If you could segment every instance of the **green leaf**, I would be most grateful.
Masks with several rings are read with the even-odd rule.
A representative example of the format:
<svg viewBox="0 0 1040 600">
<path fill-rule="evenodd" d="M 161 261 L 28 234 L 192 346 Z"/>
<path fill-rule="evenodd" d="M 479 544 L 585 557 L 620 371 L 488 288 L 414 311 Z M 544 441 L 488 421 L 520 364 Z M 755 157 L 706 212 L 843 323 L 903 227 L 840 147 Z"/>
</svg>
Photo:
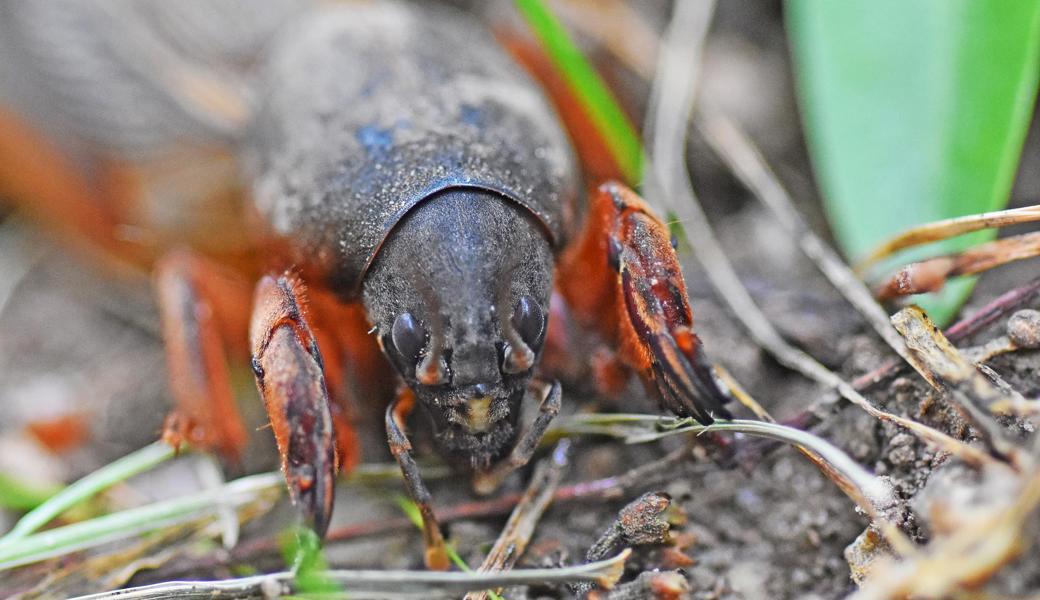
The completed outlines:
<svg viewBox="0 0 1040 600">
<path fill-rule="evenodd" d="M 841 248 L 853 259 L 860 258 L 879 242 L 913 225 L 944 218 L 998 209 L 1007 203 L 1035 97 L 1040 63 L 1040 0 L 990 1 L 978 0 L 788 0 L 787 15 L 809 148 L 823 194 L 828 217 Z M 973 278 L 951 282 L 937 297 L 918 299 L 937 321 L 949 321 L 972 288 Z M 961 250 L 994 237 L 993 231 L 967 235 L 922 249 L 928 256 Z M 923 256 L 912 252 L 900 256 L 900 264 Z"/>
<path fill-rule="evenodd" d="M 0 538 L 0 546 L 21 539 L 38 530 L 65 511 L 80 503 L 90 499 L 105 489 L 150 469 L 174 456 L 176 452 L 173 448 L 163 442 L 154 442 L 96 470 L 70 485 L 60 490 L 22 517 L 7 534 Z"/>
<path fill-rule="evenodd" d="M 516 7 L 539 40 L 555 66 L 589 114 L 594 124 L 606 143 L 628 184 L 634 186 L 640 184 L 643 152 L 639 135 L 611 91 L 568 34 L 566 30 L 542 0 L 515 0 Z"/>
<path fill-rule="evenodd" d="M 16 510 L 29 510 L 34 509 L 60 490 L 60 488 L 44 488 L 31 485 L 4 473 L 0 473 L 0 507 Z"/>
<path fill-rule="evenodd" d="M 343 591 L 341 586 L 326 577 L 324 573 L 328 567 L 322 549 L 321 540 L 314 531 L 306 527 L 298 527 L 283 532 L 279 539 L 279 543 L 283 559 L 295 572 L 294 582 L 297 590 L 301 595 L 314 594 L 332 594 Z"/>
</svg>

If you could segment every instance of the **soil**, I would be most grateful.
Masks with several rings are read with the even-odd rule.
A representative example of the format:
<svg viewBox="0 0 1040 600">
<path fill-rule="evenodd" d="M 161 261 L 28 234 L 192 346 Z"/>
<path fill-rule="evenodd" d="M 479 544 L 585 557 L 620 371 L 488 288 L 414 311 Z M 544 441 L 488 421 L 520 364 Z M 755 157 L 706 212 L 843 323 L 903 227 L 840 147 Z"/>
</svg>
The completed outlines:
<svg viewBox="0 0 1040 600">
<path fill-rule="evenodd" d="M 32 227 L 10 218 L 4 223 L 0 267 L 10 272 L 30 266 L 0 309 L 0 472 L 33 481 L 50 482 L 75 478 L 155 439 L 170 403 L 155 311 L 145 279 L 115 280 L 85 265 Z M 701 460 L 647 479 L 615 501 L 573 501 L 551 506 L 520 565 L 539 566 L 579 562 L 625 504 L 649 489 L 666 491 L 687 518 L 672 530 L 692 562 L 681 567 L 693 599 L 841 599 L 857 589 L 846 553 L 869 524 L 851 500 L 802 455 L 787 446 L 773 449 L 756 461 L 737 464 L 720 457 L 710 440 L 699 441 Z M 759 205 L 695 137 L 690 147 L 694 183 L 722 241 L 749 289 L 784 335 L 850 380 L 879 366 L 892 356 Z M 702 93 L 745 125 L 817 231 L 826 231 L 798 123 L 779 2 L 723 1 L 707 49 Z M 836 403 L 820 410 L 821 423 L 812 429 L 874 473 L 889 479 L 902 503 L 897 523 L 913 541 L 930 540 L 929 499 L 958 488 L 986 495 L 989 484 L 893 425 L 879 422 L 857 408 Z M 828 392 L 781 367 L 754 345 L 713 293 L 695 260 L 687 256 L 687 278 L 700 334 L 712 359 L 727 368 L 766 409 L 780 420 L 796 415 Z M 635 447 L 600 438 L 579 438 L 573 446 L 564 484 L 612 476 L 659 458 L 689 441 L 677 437 Z M 913 418 L 960 438 L 972 433 L 950 406 L 909 369 L 867 391 L 875 406 Z M 329 546 L 326 558 L 337 568 L 421 568 L 421 538 L 413 528 Z M 404 490 L 385 485 L 342 487 L 332 526 L 400 517 L 390 496 Z M 89 424 L 89 442 L 61 455 L 46 452 L 24 431 L 28 421 L 77 414 Z M 476 566 L 498 534 L 505 517 L 454 522 L 447 531 L 464 559 Z M 185 543 L 153 570 L 144 569 L 131 580 L 140 585 L 164 578 L 227 577 L 236 571 L 223 565 L 202 568 L 186 558 L 194 551 Z M 1040 589 L 1040 563 L 1033 548 L 994 577 L 985 591 L 1011 597 Z M 990 365 L 1028 399 L 1040 394 L 1040 352 L 1019 352 L 995 359 Z M 983 276 L 963 315 L 1036 275 L 1036 262 L 1026 261 Z M 161 495 L 195 475 L 184 467 L 166 469 L 117 489 L 115 502 Z M 1013 198 L 1040 197 L 1040 133 L 1033 127 Z M 225 467 L 227 477 L 273 469 L 276 463 L 269 433 L 259 431 L 243 465 Z M 366 461 L 389 462 L 378 413 L 361 422 Z M 454 478 L 430 481 L 438 507 L 473 501 L 475 496 Z M 626 581 L 645 569 L 675 567 L 675 557 L 651 547 L 636 549 Z M 264 419 L 246 368 L 238 371 L 243 406 L 258 427 Z M 633 384 L 622 405 L 605 405 L 602 410 L 657 412 L 640 387 Z M 242 538 L 268 533 L 292 513 L 284 507 L 245 529 Z M 567 597 L 568 589 L 509 589 L 508 598 Z M 591 409 L 595 400 L 565 395 L 565 413 Z M 980 344 L 1003 333 L 1003 319 L 964 344 Z M 258 568 L 283 568 L 278 557 L 270 553 L 250 563 Z M 1025 438 L 1032 431 L 1027 423 L 1009 423 L 1011 434 Z M 39 570 L 12 576 L 9 585 L 25 585 Z M 97 591 L 81 581 L 58 595 Z M 521 490 L 526 472 L 507 481 L 506 489 Z M 847 554 L 858 569 L 865 559 L 855 547 Z M 13 522 L 14 514 L 0 511 L 0 531 Z"/>
</svg>

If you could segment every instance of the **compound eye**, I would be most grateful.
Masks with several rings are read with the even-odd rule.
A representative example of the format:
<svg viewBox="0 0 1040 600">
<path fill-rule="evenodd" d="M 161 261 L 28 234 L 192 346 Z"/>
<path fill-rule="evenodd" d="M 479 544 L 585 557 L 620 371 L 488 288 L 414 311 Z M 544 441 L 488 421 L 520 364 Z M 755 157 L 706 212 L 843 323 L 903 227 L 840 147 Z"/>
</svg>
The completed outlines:
<svg viewBox="0 0 1040 600">
<path fill-rule="evenodd" d="M 427 342 L 427 332 L 420 322 L 409 313 L 405 312 L 397 316 L 391 328 L 391 339 L 394 349 L 401 358 L 411 365 L 416 365 Z"/>
<path fill-rule="evenodd" d="M 536 349 L 542 340 L 545 328 L 545 318 L 543 310 L 535 300 L 529 296 L 525 295 L 517 301 L 511 320 L 513 327 L 530 349 Z"/>
</svg>

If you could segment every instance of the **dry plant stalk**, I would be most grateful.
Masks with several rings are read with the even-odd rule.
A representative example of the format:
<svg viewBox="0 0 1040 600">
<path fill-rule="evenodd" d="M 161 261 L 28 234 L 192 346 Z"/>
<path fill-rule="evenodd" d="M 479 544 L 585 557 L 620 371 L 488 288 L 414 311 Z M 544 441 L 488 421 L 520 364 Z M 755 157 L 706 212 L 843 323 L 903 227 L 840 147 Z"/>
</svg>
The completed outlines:
<svg viewBox="0 0 1040 600">
<path fill-rule="evenodd" d="M 884 301 L 907 295 L 938 291 L 943 288 L 947 280 L 957 276 L 977 274 L 1014 261 L 1040 256 L 1040 232 L 1033 232 L 978 245 L 961 253 L 943 256 L 909 264 L 887 279 L 878 287 L 875 294 L 878 299 Z"/>
<path fill-rule="evenodd" d="M 660 194 L 663 204 L 680 219 L 687 242 L 694 248 L 713 286 L 757 344 L 775 357 L 779 363 L 823 385 L 837 389 L 842 396 L 876 417 L 897 423 L 944 449 L 982 465 L 988 458 L 985 454 L 933 429 L 875 408 L 854 388 L 810 355 L 788 343 L 779 333 L 750 296 L 718 241 L 694 193 L 685 164 L 685 140 L 694 100 L 693 90 L 696 76 L 689 68 L 689 64 L 698 64 L 700 44 L 704 34 L 702 15 L 685 3 L 680 3 L 667 32 L 651 99 L 654 110 L 653 128 L 655 145 L 654 160 L 658 176 L 647 183 L 664 187 Z M 650 185 L 647 195 L 649 201 L 655 198 Z"/>
<path fill-rule="evenodd" d="M 542 515 L 551 503 L 562 476 L 563 469 L 566 465 L 569 441 L 565 439 L 558 443 L 550 458 L 541 461 L 536 468 L 530 484 L 511 514 L 500 535 L 477 571 L 483 573 L 508 570 L 513 567 L 518 559 L 522 556 L 534 533 L 535 528 Z M 486 590 L 467 593 L 465 600 L 487 600 L 489 595 Z"/>
<path fill-rule="evenodd" d="M 882 243 L 865 258 L 855 266 L 856 272 L 862 275 L 866 273 L 869 268 L 900 250 L 938 241 L 983 229 L 996 228 L 1040 220 L 1040 204 L 1019 208 L 985 213 L 937 221 L 914 227 Z"/>
<path fill-rule="evenodd" d="M 903 416 L 879 409 L 871 404 L 861 395 L 857 392 L 850 394 L 839 388 L 843 395 L 853 403 L 877 419 L 890 422 L 910 431 L 924 441 L 943 451 L 947 452 L 976 467 L 980 467 L 997 462 L 995 458 L 983 451 L 936 429 Z"/>
<path fill-rule="evenodd" d="M 661 492 L 648 492 L 621 509 L 614 521 L 588 550 L 585 560 L 592 562 L 601 560 L 624 548 L 647 545 L 658 545 L 668 543 L 670 539 L 670 524 L 667 514 L 671 506 L 671 497 Z M 572 586 L 572 591 L 577 595 L 588 594 L 593 588 L 592 583 L 580 583 Z"/>
<path fill-rule="evenodd" d="M 619 580 L 631 551 L 627 550 L 607 560 L 581 565 L 547 569 L 528 569 L 491 573 L 476 573 L 428 571 L 362 570 L 355 571 L 333 570 L 320 572 L 315 575 L 350 588 L 350 598 L 450 598 L 473 589 L 539 583 L 567 583 L 587 581 L 608 589 Z M 290 571 L 264 575 L 216 581 L 187 581 L 163 583 L 77 597 L 71 600 L 241 600 L 256 598 L 278 598 L 293 594 L 296 574 Z"/>
<path fill-rule="evenodd" d="M 754 399 L 724 367 L 717 365 L 713 368 L 717 376 L 725 386 L 725 388 L 738 402 L 747 408 L 760 420 L 771 423 L 776 423 L 775 419 L 758 401 Z"/>
<path fill-rule="evenodd" d="M 966 360 L 919 307 L 913 306 L 904 309 L 892 317 L 893 324 L 906 340 L 911 353 L 911 364 L 934 388 L 947 392 L 955 407 L 976 430 L 980 438 L 990 451 L 1015 466 L 1022 467 L 1026 458 L 1018 448 L 1007 439 L 1002 428 L 991 415 L 992 407 L 999 402 L 1010 402 L 1009 398 L 976 369 L 972 363 Z"/>
<path fill-rule="evenodd" d="M 806 353 L 790 345 L 782 338 L 755 303 L 739 279 L 718 242 L 691 187 L 688 173 L 680 160 L 684 156 L 686 127 L 692 112 L 695 75 L 688 67 L 676 66 L 676 57 L 698 58 L 701 37 L 690 33 L 699 31 L 694 15 L 686 16 L 677 12 L 664 41 L 652 102 L 655 107 L 655 142 L 665 138 L 672 144 L 659 144 L 661 149 L 653 154 L 659 168 L 659 185 L 665 186 L 664 197 L 683 223 L 688 243 L 695 248 L 713 285 L 760 346 L 775 356 L 780 363 L 820 383 L 837 389 L 842 396 L 877 418 L 891 422 L 909 430 L 926 441 L 975 465 L 982 465 L 992 460 L 987 454 L 930 427 L 876 408 L 852 386 Z M 752 155 L 751 161 L 731 161 L 730 165 L 752 188 L 776 212 L 784 216 L 789 232 L 802 232 L 799 241 L 824 272 L 868 318 L 881 312 L 873 301 L 863 302 L 854 285 L 846 285 L 847 281 L 855 279 L 844 265 L 814 236 L 804 234 L 808 229 L 785 200 L 786 194 L 760 160 L 755 160 L 745 137 L 740 156 Z M 905 355 L 904 346 L 887 325 L 878 325 L 874 317 L 875 327 L 886 341 L 901 355 Z M 721 150 L 735 146 L 722 142 L 718 147 L 723 158 L 731 154 Z M 685 103 L 666 102 L 663 96 L 685 98 Z M 675 136 L 675 131 L 682 131 L 684 135 Z M 666 93 L 666 85 L 673 93 Z"/>
<path fill-rule="evenodd" d="M 897 354 L 906 358 L 906 350 L 902 340 L 890 324 L 887 313 L 872 296 L 871 292 L 841 257 L 814 232 L 795 207 L 791 197 L 746 133 L 728 118 L 703 109 L 697 121 L 698 129 L 715 152 L 748 189 L 773 213 L 778 223 L 831 283 Z"/>
</svg>

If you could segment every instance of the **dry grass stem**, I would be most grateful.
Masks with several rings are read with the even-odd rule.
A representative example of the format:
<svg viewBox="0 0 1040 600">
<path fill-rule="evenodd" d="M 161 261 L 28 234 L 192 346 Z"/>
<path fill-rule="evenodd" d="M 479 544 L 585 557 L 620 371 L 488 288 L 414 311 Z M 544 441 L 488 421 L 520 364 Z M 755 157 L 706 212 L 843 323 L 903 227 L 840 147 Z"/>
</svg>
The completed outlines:
<svg viewBox="0 0 1040 600">
<path fill-rule="evenodd" d="M 630 551 L 626 550 L 611 559 L 587 564 L 553 569 L 528 569 L 489 573 L 375 570 L 354 571 L 334 570 L 316 573 L 328 581 L 350 587 L 349 598 L 370 597 L 382 598 L 411 592 L 425 598 L 449 598 L 474 589 L 543 583 L 593 582 L 602 587 L 611 588 L 621 576 Z M 216 581 L 170 582 L 78 597 L 71 600 L 220 600 L 266 598 L 275 598 L 295 593 L 292 585 L 296 575 L 289 571 L 265 575 Z"/>
<path fill-rule="evenodd" d="M 1002 294 L 988 303 L 978 310 L 949 327 L 945 332 L 946 337 L 952 342 L 965 340 L 988 327 L 1008 313 L 1034 300 L 1040 292 L 1040 278 L 1036 278 L 1025 284 Z M 899 374 L 904 368 L 904 363 L 898 360 L 889 360 L 879 367 L 852 380 L 851 384 L 857 391 L 863 391 Z M 833 404 L 842 397 L 834 391 L 828 391 L 815 401 L 804 411 L 795 417 L 796 420 L 810 422 L 811 418 L 825 407 Z"/>
<path fill-rule="evenodd" d="M 827 245 L 808 225 L 794 206 L 792 199 L 744 131 L 726 117 L 702 110 L 697 122 L 698 128 L 712 148 L 740 180 L 775 216 L 781 227 L 796 241 L 803 252 L 868 322 L 884 341 L 898 354 L 906 359 L 906 350 L 902 339 L 890 324 L 887 312 L 875 301 L 871 292 L 834 250 Z"/>
<path fill-rule="evenodd" d="M 928 443 L 963 460 L 968 463 L 978 467 L 994 462 L 994 458 L 988 454 L 964 442 L 926 425 L 913 420 L 878 408 L 869 403 L 866 399 L 847 383 L 842 382 L 838 388 L 842 395 L 851 402 L 879 420 L 890 422 L 906 429 Z"/>
<path fill-rule="evenodd" d="M 879 300 L 888 300 L 907 295 L 938 291 L 943 288 L 947 280 L 957 276 L 977 274 L 1014 261 L 1040 256 L 1040 232 L 1033 232 L 994 241 L 976 246 L 959 254 L 947 255 L 909 264 L 885 280 L 877 288 L 876 295 Z"/>
<path fill-rule="evenodd" d="M 768 411 L 744 389 L 734 377 L 722 366 L 716 365 L 714 368 L 717 376 L 725 385 L 728 392 L 741 404 L 747 408 L 760 420 L 771 423 L 776 423 L 776 421 Z"/>
<path fill-rule="evenodd" d="M 892 548 L 900 555 L 905 555 L 913 552 L 915 547 L 899 528 L 880 512 L 875 505 L 852 480 L 814 453 L 803 446 L 799 445 L 795 447 L 814 464 L 865 512 Z M 716 368 L 720 378 L 728 387 L 730 392 L 744 405 L 748 407 L 762 420 L 769 423 L 777 423 L 770 414 L 733 379 L 729 375 L 724 369 Z"/>
<path fill-rule="evenodd" d="M 563 470 L 567 463 L 568 440 L 560 440 L 551 456 L 538 464 L 528 487 L 508 519 L 500 535 L 477 571 L 481 573 L 504 571 L 512 568 L 518 559 L 522 556 L 534 533 L 535 528 L 542 515 L 551 503 L 562 476 Z M 467 593 L 466 600 L 485 600 L 489 597 L 486 590 Z"/>
<path fill-rule="evenodd" d="M 995 386 L 1004 397 L 992 403 L 989 407 L 994 414 L 1004 414 L 1027 418 L 1040 414 L 1040 402 L 1028 400 L 1021 393 L 1016 390 L 994 370 L 986 364 L 975 364 L 977 370 Z"/>
<path fill-rule="evenodd" d="M 651 98 L 654 138 L 653 173 L 657 177 L 649 182 L 661 187 L 660 194 L 655 194 L 654 185 L 647 185 L 647 199 L 675 215 L 681 223 L 687 243 L 693 248 L 713 287 L 758 345 L 774 356 L 779 363 L 821 384 L 834 388 L 855 404 L 866 407 L 870 405 L 857 391 L 811 356 L 788 343 L 779 333 L 751 297 L 719 243 L 693 191 L 685 161 L 686 135 L 694 101 L 693 90 L 697 72 L 689 66 L 699 64 L 700 45 L 703 34 L 703 17 L 693 8 L 684 8 L 701 3 L 679 3 L 662 47 L 659 67 Z"/>
<path fill-rule="evenodd" d="M 689 473 L 692 467 L 705 471 L 718 468 L 710 464 L 691 465 L 692 454 L 689 448 L 683 447 L 670 452 L 661 458 L 639 466 L 614 476 L 586 481 L 559 487 L 553 495 L 553 503 L 606 501 L 620 499 L 635 491 L 639 491 L 657 483 L 666 483 L 680 468 Z M 467 519 L 485 518 L 509 513 L 521 499 L 521 494 L 508 494 L 501 497 L 434 508 L 442 524 Z M 400 517 L 345 525 L 330 529 L 326 539 L 328 543 L 344 542 L 393 532 L 409 530 L 415 526 L 406 517 Z M 181 570 L 168 574 L 170 578 L 195 568 L 209 568 L 227 561 L 246 562 L 260 556 L 277 553 L 278 545 L 270 537 L 245 541 L 231 551 L 230 556 L 226 559 L 215 556 L 183 565 Z"/>
<path fill-rule="evenodd" d="M 874 265 L 895 253 L 903 249 L 934 242 L 972 232 L 990 228 L 997 228 L 1040 220 L 1040 205 L 1023 207 L 937 221 L 914 227 L 882 243 L 854 267 L 857 273 L 864 274 Z"/>
</svg>

